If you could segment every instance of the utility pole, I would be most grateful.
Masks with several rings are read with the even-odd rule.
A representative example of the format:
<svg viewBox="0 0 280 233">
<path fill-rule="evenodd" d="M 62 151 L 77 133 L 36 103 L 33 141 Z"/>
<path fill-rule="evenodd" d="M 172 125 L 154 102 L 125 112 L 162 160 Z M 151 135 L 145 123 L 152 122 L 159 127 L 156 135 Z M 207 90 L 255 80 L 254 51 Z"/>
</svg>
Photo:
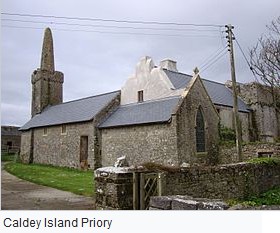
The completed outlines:
<svg viewBox="0 0 280 233">
<path fill-rule="evenodd" d="M 230 24 L 229 24 L 225 26 L 227 28 L 226 33 L 228 34 L 226 38 L 228 39 L 228 45 L 229 49 L 228 50 L 230 53 L 231 74 L 232 83 L 233 97 L 233 113 L 235 126 L 236 138 L 236 146 L 238 158 L 240 162 L 243 160 L 242 151 L 242 141 L 240 123 L 238 113 L 238 109 L 237 90 L 236 85 L 235 66 L 234 62 L 233 43 L 233 39 L 234 41 L 232 30 L 234 27 Z"/>
</svg>

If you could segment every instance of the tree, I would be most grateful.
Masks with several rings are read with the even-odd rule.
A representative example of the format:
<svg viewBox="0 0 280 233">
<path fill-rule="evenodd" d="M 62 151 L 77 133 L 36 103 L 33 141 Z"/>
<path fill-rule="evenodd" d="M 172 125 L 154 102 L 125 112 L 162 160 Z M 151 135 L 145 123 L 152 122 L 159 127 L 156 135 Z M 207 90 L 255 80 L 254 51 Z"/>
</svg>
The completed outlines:
<svg viewBox="0 0 280 233">
<path fill-rule="evenodd" d="M 264 84 L 269 86 L 272 88 L 272 92 L 275 87 L 280 87 L 280 15 L 276 20 L 272 21 L 270 25 L 267 26 L 269 33 L 259 38 L 257 43 L 255 47 L 250 50 L 250 61 L 251 69 L 260 79 Z"/>
</svg>

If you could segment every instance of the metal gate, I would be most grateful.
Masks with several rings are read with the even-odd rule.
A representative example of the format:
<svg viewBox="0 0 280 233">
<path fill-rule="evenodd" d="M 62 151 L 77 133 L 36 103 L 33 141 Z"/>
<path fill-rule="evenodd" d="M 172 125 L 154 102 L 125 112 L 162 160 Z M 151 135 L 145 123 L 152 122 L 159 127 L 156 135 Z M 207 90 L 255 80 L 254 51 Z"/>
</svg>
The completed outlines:
<svg viewBox="0 0 280 233">
<path fill-rule="evenodd" d="M 133 176 L 134 185 L 133 188 L 133 205 L 134 209 L 147 210 L 149 207 L 150 197 L 153 196 L 160 196 L 161 194 L 161 173 L 134 173 Z"/>
</svg>

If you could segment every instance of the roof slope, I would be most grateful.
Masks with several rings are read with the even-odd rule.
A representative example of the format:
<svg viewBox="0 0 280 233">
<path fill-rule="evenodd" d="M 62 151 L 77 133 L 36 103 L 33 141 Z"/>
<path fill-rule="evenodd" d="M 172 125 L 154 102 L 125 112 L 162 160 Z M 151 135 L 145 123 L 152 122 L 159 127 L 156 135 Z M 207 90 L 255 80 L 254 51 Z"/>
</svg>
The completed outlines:
<svg viewBox="0 0 280 233">
<path fill-rule="evenodd" d="M 73 101 L 67 102 L 61 104 L 48 107 L 41 113 L 36 115 L 29 121 L 23 126 L 19 130 L 27 130 L 31 128 L 54 125 L 77 122 L 88 121 L 94 118 L 95 115 L 111 101 L 120 93 L 120 91 L 112 92 L 94 96 L 81 99 Z"/>
<path fill-rule="evenodd" d="M 226 106 L 233 107 L 233 95 L 232 91 L 223 84 L 216 82 L 204 79 L 202 79 L 204 85 L 212 101 L 215 105 L 221 105 Z M 191 79 L 192 77 L 189 75 L 164 69 L 163 69 L 166 74 L 175 88 L 178 89 L 185 88 Z M 239 111 L 248 112 L 250 108 L 239 98 L 238 97 L 238 101 Z"/>
<path fill-rule="evenodd" d="M 114 113 L 107 119 L 99 125 L 99 128 L 105 128 L 121 126 L 135 125 L 139 124 L 158 123 L 166 122 L 170 120 L 172 112 L 175 108 L 181 98 L 180 96 L 170 97 L 156 100 L 141 102 L 143 103 L 136 103 L 124 105 L 120 105 Z"/>
<path fill-rule="evenodd" d="M 202 79 L 202 80 L 209 95 L 213 103 L 217 105 L 220 105 L 233 107 L 233 94 L 231 90 L 223 85 L 223 84 L 208 80 Z M 244 112 L 249 112 L 250 107 L 245 104 L 239 97 L 238 100 L 238 110 Z"/>
<path fill-rule="evenodd" d="M 20 136 L 21 134 L 21 132 L 17 130 L 19 130 L 19 127 L 13 126 L 1 126 L 1 135 L 4 136 Z"/>
</svg>

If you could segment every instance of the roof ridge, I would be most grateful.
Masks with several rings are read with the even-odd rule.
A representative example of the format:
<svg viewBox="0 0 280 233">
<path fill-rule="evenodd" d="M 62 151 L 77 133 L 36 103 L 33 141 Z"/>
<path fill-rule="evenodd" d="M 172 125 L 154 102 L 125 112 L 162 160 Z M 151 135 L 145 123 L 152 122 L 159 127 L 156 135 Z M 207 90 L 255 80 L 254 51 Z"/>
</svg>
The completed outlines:
<svg viewBox="0 0 280 233">
<path fill-rule="evenodd" d="M 70 103 L 83 100 L 95 97 L 100 97 L 98 96 L 106 95 L 114 93 L 120 92 L 120 90 L 116 90 L 116 91 L 109 92 L 96 95 L 85 97 L 79 99 L 73 100 L 72 100 L 65 102 L 55 105 L 53 105 L 50 107 L 57 106 Z"/>
<path fill-rule="evenodd" d="M 193 76 L 191 75 L 177 71 L 167 70 L 169 69 L 163 68 L 164 71 L 172 72 L 175 73 L 180 74 L 191 77 Z"/>
<path fill-rule="evenodd" d="M 204 81 L 206 81 L 210 82 L 221 85 L 226 87 L 225 84 L 221 83 L 217 81 L 210 80 L 202 78 L 200 78 Z"/>
<path fill-rule="evenodd" d="M 191 77 L 193 76 L 185 73 L 184 73 L 176 71 L 169 70 L 165 68 L 163 68 L 163 70 L 175 73 L 180 74 Z M 203 80 L 218 84 L 225 86 L 224 84 L 217 81 L 209 80 L 210 79 L 200 78 Z"/>
</svg>

